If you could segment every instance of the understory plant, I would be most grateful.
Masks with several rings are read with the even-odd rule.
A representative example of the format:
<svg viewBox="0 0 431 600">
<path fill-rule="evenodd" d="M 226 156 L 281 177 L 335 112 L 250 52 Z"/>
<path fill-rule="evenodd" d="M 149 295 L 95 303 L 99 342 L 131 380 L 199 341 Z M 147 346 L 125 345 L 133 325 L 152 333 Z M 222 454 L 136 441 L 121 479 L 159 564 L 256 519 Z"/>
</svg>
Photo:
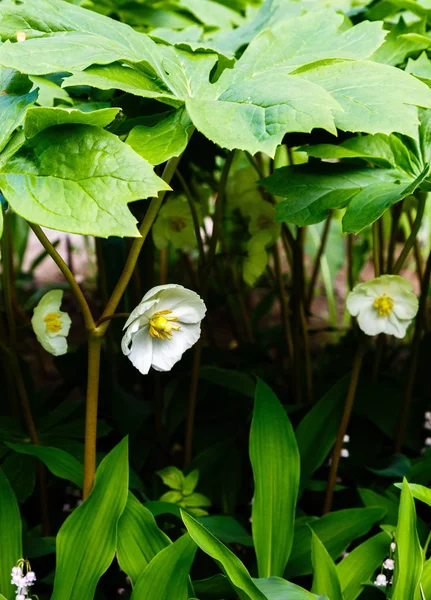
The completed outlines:
<svg viewBox="0 0 431 600">
<path fill-rule="evenodd" d="M 431 212 L 427 194 L 431 189 L 431 6 L 427 0 L 173 0 L 168 2 L 108 0 L 1 0 L 0 5 L 0 223 L 1 249 L 0 376 L 3 390 L 0 411 L 0 600 L 94 600 L 122 596 L 136 600 L 374 600 L 431 600 L 431 457 L 430 348 Z"/>
</svg>

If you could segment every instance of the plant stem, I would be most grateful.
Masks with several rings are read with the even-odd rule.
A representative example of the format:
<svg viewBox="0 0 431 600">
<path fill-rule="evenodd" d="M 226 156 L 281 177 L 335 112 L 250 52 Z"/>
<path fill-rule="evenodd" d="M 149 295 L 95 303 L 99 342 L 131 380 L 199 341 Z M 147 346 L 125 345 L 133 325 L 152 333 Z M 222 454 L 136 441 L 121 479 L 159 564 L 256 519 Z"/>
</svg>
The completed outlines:
<svg viewBox="0 0 431 600">
<path fill-rule="evenodd" d="M 316 256 L 310 281 L 309 285 L 307 298 L 305 304 L 305 313 L 308 314 L 310 310 L 315 290 L 316 283 L 320 268 L 321 260 L 324 253 L 327 240 L 329 234 L 332 217 L 332 211 L 330 211 L 328 216 L 325 222 L 324 228 L 322 233 L 320 245 Z"/>
<path fill-rule="evenodd" d="M 277 241 L 273 248 L 274 267 L 278 285 L 281 311 L 284 335 L 286 345 L 288 352 L 289 360 L 292 361 L 294 354 L 292 331 L 289 312 L 288 300 L 285 287 L 281 265 L 280 253 Z"/>
<path fill-rule="evenodd" d="M 167 247 L 160 249 L 159 258 L 160 271 L 159 274 L 159 284 L 161 285 L 165 285 L 167 281 L 168 272 L 168 266 L 167 262 L 168 254 Z"/>
<path fill-rule="evenodd" d="M 30 223 L 28 224 L 33 231 L 46 251 L 57 265 L 63 274 L 68 283 L 75 298 L 79 306 L 84 319 L 87 331 L 93 330 L 95 326 L 95 322 L 88 304 L 79 285 L 78 284 L 73 274 L 63 259 L 49 240 L 43 231 L 40 226 Z"/>
<path fill-rule="evenodd" d="M 226 186 L 229 173 L 235 155 L 235 151 L 231 151 L 227 157 L 224 165 L 220 180 L 215 207 L 215 210 L 213 220 L 213 232 L 210 241 L 207 262 L 207 268 L 211 269 L 215 255 L 222 224 L 223 206 L 226 190 Z M 207 278 L 209 275 L 209 270 L 207 273 Z"/>
<path fill-rule="evenodd" d="M 195 234 L 198 246 L 199 256 L 202 268 L 205 264 L 205 254 L 203 241 L 200 228 L 199 219 L 196 208 L 194 203 L 194 199 L 192 194 L 190 188 L 178 168 L 176 174 L 183 188 L 185 196 L 187 198 L 192 216 Z"/>
<path fill-rule="evenodd" d="M 17 338 L 15 318 L 13 309 L 11 283 L 12 250 L 10 246 L 11 239 L 9 235 L 8 219 L 8 215 L 4 214 L 5 230 L 1 240 L 2 263 L 3 273 L 3 289 L 5 308 L 8 325 L 11 350 L 9 355 L 12 378 L 14 380 L 21 404 L 22 410 L 28 433 L 33 445 L 39 446 L 40 443 L 33 417 L 29 400 L 17 354 Z M 50 535 L 50 526 L 48 514 L 45 472 L 43 464 L 38 461 L 36 467 L 36 471 L 38 478 L 40 497 L 40 503 L 41 519 L 44 535 Z"/>
<path fill-rule="evenodd" d="M 202 345 L 200 338 L 194 348 L 193 362 L 190 386 L 189 391 L 187 412 L 186 421 L 185 444 L 184 449 L 184 463 L 186 467 L 191 463 L 193 452 L 194 428 L 197 400 L 197 393 L 198 387 Z"/>
<path fill-rule="evenodd" d="M 380 263 L 380 250 L 379 229 L 378 222 L 374 222 L 372 226 L 373 242 L 373 255 L 374 269 L 374 273 L 375 279 L 381 275 L 381 270 L 382 266 Z"/>
<path fill-rule="evenodd" d="M 98 398 L 101 349 L 102 337 L 93 333 L 89 335 L 88 346 L 88 365 L 87 388 L 86 413 L 85 438 L 84 467 L 83 496 L 84 501 L 88 497 L 93 487 L 96 468 L 96 451 L 97 429 Z"/>
<path fill-rule="evenodd" d="M 403 405 L 401 411 L 397 436 L 395 446 L 395 453 L 401 453 L 403 445 L 410 413 L 410 409 L 417 368 L 422 331 L 426 317 L 428 293 L 430 285 L 431 275 L 431 251 L 427 261 L 419 302 L 419 307 L 416 319 L 415 328 L 409 364 L 405 383 Z"/>
<path fill-rule="evenodd" d="M 347 285 L 349 291 L 353 289 L 354 285 L 353 260 L 353 234 L 347 234 Z"/>
<path fill-rule="evenodd" d="M 323 514 L 327 514 L 331 511 L 333 498 L 342 447 L 349 423 L 355 397 L 364 354 L 364 340 L 361 338 L 354 360 L 350 383 L 342 417 L 339 427 L 332 455 L 332 459 L 325 497 L 324 504 Z"/>
<path fill-rule="evenodd" d="M 392 270 L 393 274 L 398 274 L 401 270 L 408 255 L 413 246 L 414 246 L 417 235 L 420 228 L 424 212 L 427 193 L 420 192 L 417 196 L 418 200 L 418 207 L 416 217 L 410 235 L 407 240 L 402 251 L 395 264 Z"/>
<path fill-rule="evenodd" d="M 391 212 L 391 229 L 389 243 L 387 259 L 387 272 L 392 273 L 394 259 L 394 255 L 396 243 L 396 239 L 400 217 L 402 212 L 402 202 L 399 202 L 392 207 Z"/>
<path fill-rule="evenodd" d="M 423 274 L 423 260 L 417 235 L 414 241 L 414 252 L 416 264 L 416 270 L 420 286 L 422 286 Z M 413 230 L 414 224 L 414 220 L 412 214 L 412 212 L 408 212 L 408 219 L 411 230 Z"/>
<path fill-rule="evenodd" d="M 108 315 L 114 314 L 129 282 L 132 276 L 143 245 L 150 230 L 155 220 L 167 192 L 168 191 L 164 190 L 158 193 L 157 198 L 153 198 L 148 208 L 139 230 L 141 237 L 135 238 L 126 261 L 124 268 L 107 304 L 101 317 L 102 319 Z M 173 157 L 168 161 L 162 175 L 162 179 L 169 184 L 174 174 L 181 157 Z M 105 321 L 101 327 L 103 335 L 109 326 L 109 321 Z"/>
<path fill-rule="evenodd" d="M 103 322 L 118 318 L 125 318 L 127 319 L 130 315 L 130 313 L 126 312 L 122 313 L 116 313 L 112 315 L 108 315 L 98 320 L 95 327 L 99 327 Z"/>
</svg>

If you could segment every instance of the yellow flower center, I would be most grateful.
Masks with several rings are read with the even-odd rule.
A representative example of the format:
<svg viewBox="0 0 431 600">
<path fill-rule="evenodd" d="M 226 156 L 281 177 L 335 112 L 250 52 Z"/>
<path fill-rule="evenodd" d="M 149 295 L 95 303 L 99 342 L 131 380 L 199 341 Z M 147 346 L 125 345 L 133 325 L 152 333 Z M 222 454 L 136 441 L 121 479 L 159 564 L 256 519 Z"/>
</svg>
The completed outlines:
<svg viewBox="0 0 431 600">
<path fill-rule="evenodd" d="M 62 323 L 60 315 L 56 313 L 49 313 L 44 317 L 44 321 L 46 324 L 46 331 L 52 333 L 57 333 L 61 330 L 62 326 Z"/>
<path fill-rule="evenodd" d="M 377 310 L 380 316 L 384 317 L 388 317 L 391 313 L 393 309 L 394 303 L 393 299 L 385 293 L 383 295 L 375 299 L 374 306 Z"/>
<path fill-rule="evenodd" d="M 178 321 L 178 317 L 174 316 L 165 316 L 173 314 L 171 310 L 164 310 L 155 313 L 152 317 L 149 322 L 149 331 L 150 335 L 154 338 L 158 338 L 162 340 L 172 338 L 172 331 L 177 331 L 181 329 L 181 327 L 172 323 Z"/>
</svg>

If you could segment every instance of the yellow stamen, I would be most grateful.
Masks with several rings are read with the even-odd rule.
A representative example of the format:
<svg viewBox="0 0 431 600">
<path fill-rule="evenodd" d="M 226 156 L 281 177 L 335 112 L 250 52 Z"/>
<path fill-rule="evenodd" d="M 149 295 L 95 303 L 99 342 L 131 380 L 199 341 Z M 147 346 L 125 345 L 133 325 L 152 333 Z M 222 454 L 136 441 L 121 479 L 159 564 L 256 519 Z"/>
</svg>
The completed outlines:
<svg viewBox="0 0 431 600">
<path fill-rule="evenodd" d="M 57 333 L 61 330 L 62 326 L 62 322 L 61 319 L 60 314 L 54 313 L 48 313 L 44 318 L 44 320 L 46 324 L 46 331 L 52 333 Z"/>
<path fill-rule="evenodd" d="M 377 310 L 380 316 L 384 317 L 388 317 L 391 313 L 393 309 L 394 303 L 393 299 L 385 293 L 383 295 L 375 299 L 374 306 Z"/>
<path fill-rule="evenodd" d="M 181 327 L 171 323 L 178 321 L 178 317 L 174 316 L 164 316 L 169 315 L 173 312 L 170 310 L 164 310 L 155 313 L 152 317 L 149 322 L 149 331 L 150 335 L 154 338 L 158 338 L 162 340 L 167 339 L 172 339 L 172 331 L 177 331 L 181 329 Z"/>
</svg>

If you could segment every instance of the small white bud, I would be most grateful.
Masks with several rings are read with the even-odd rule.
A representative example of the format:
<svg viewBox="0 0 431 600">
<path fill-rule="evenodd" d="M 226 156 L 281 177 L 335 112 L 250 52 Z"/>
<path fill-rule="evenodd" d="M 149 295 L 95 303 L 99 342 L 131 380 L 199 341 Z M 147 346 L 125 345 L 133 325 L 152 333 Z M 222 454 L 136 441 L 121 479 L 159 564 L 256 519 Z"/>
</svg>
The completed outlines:
<svg viewBox="0 0 431 600">
<path fill-rule="evenodd" d="M 396 543 L 394 542 L 392 542 L 390 546 L 391 551 L 394 552 L 395 552 L 396 548 Z"/>
<path fill-rule="evenodd" d="M 29 571 L 26 575 L 26 577 L 27 583 L 31 584 L 35 582 L 36 580 L 36 576 L 34 572 L 33 571 Z"/>
<path fill-rule="evenodd" d="M 425 445 L 426 447 L 430 447 L 431 445 L 431 437 L 429 437 L 425 439 Z"/>
<path fill-rule="evenodd" d="M 350 441 L 350 437 L 347 433 L 345 436 L 344 434 L 343 441 L 345 443 L 349 443 Z"/>
<path fill-rule="evenodd" d="M 340 456 L 344 458 L 348 458 L 349 456 L 349 451 L 347 449 L 343 448 L 342 447 L 340 454 Z"/>
</svg>

